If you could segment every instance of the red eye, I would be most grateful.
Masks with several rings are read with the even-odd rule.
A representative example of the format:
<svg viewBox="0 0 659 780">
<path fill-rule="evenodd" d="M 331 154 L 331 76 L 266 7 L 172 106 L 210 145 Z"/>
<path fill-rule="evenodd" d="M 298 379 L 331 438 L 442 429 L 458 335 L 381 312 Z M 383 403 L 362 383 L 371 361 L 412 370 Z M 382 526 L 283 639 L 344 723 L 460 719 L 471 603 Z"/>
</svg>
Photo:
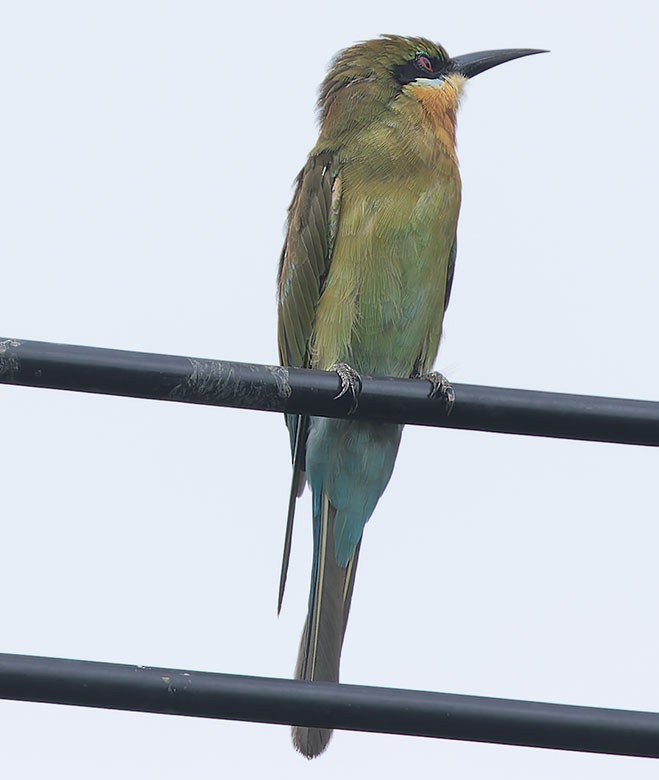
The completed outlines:
<svg viewBox="0 0 659 780">
<path fill-rule="evenodd" d="M 427 55 L 423 54 L 419 54 L 416 58 L 416 63 L 419 69 L 429 73 L 433 73 L 433 67 L 432 63 L 430 59 Z"/>
</svg>

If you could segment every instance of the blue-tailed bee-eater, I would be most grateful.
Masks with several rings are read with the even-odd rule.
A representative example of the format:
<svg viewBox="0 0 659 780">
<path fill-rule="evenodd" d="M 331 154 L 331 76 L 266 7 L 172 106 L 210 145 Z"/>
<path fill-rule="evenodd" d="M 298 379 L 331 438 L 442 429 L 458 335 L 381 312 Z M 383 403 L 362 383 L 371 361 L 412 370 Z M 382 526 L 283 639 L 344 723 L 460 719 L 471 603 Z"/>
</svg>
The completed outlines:
<svg viewBox="0 0 659 780">
<path fill-rule="evenodd" d="M 429 378 L 451 403 L 453 391 L 441 376 L 430 373 L 439 347 L 444 313 L 449 301 L 456 257 L 456 233 L 461 197 L 461 183 L 456 152 L 456 116 L 461 93 L 469 78 L 510 60 L 540 52 L 528 49 L 495 50 L 450 57 L 442 46 L 425 39 L 389 35 L 349 47 L 336 56 L 319 92 L 320 134 L 296 183 L 278 275 L 278 346 L 282 365 L 338 371 L 344 388 L 356 393 L 359 374 Z M 304 487 L 305 475 L 313 496 L 313 558 L 308 613 L 301 641 L 296 676 L 304 680 L 338 681 L 340 656 L 349 612 L 363 530 L 391 476 L 402 432 L 401 425 L 352 419 L 305 418 L 287 416 L 294 470 L 279 598 L 281 604 L 286 573 L 295 500 Z M 293 727 L 294 746 L 309 759 L 324 751 L 332 732 L 324 728 Z"/>
</svg>

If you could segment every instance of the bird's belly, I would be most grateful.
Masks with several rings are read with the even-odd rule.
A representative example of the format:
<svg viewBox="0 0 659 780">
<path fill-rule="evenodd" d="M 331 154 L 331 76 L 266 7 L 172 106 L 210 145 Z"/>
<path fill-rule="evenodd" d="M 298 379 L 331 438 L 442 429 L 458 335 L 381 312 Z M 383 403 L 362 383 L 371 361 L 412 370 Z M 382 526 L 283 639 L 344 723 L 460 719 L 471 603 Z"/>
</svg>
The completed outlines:
<svg viewBox="0 0 659 780">
<path fill-rule="evenodd" d="M 422 276 L 418 284 L 392 285 L 389 294 L 367 284 L 363 285 L 357 306 L 353 335 L 346 361 L 361 373 L 400 376 L 410 376 L 423 348 L 424 341 L 436 331 L 438 342 L 442 321 L 443 286 L 440 281 L 435 282 Z"/>
<path fill-rule="evenodd" d="M 428 187 L 422 192 L 404 191 L 402 196 L 372 198 L 345 204 L 331 268 L 317 311 L 313 355 L 315 367 L 327 369 L 337 362 L 347 362 L 361 373 L 408 376 L 414 371 L 420 356 L 431 352 L 429 363 L 434 360 L 441 333 L 449 258 L 454 240 L 459 206 L 459 188 L 445 186 Z"/>
</svg>

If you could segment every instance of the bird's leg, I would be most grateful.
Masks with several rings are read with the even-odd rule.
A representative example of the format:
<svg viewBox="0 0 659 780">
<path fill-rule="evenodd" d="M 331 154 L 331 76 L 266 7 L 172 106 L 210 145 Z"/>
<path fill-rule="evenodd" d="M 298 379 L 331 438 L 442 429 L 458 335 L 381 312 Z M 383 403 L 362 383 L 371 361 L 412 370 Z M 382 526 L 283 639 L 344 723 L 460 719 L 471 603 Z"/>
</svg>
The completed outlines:
<svg viewBox="0 0 659 780">
<path fill-rule="evenodd" d="M 351 405 L 348 413 L 352 414 L 356 411 L 358 404 L 358 397 L 362 388 L 361 378 L 358 372 L 345 362 L 338 362 L 331 366 L 331 370 L 337 373 L 341 383 L 341 388 L 339 392 L 335 397 L 335 401 L 350 392 L 351 400 Z"/>
<path fill-rule="evenodd" d="M 428 381 L 431 385 L 431 389 L 428 397 L 434 399 L 439 398 L 443 398 L 445 402 L 447 416 L 451 413 L 455 400 L 455 392 L 452 386 L 443 374 L 434 371 L 429 373 L 421 375 L 417 378 Z"/>
</svg>

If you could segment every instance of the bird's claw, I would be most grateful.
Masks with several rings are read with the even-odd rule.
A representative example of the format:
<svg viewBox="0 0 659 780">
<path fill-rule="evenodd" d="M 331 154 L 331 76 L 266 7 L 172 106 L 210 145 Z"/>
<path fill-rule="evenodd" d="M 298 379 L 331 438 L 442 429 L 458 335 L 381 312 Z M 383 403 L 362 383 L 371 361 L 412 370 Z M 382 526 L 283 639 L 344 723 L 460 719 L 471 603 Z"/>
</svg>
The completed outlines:
<svg viewBox="0 0 659 780">
<path fill-rule="evenodd" d="M 451 413 L 455 400 L 455 391 L 445 376 L 438 372 L 431 372 L 419 377 L 431 383 L 431 389 L 429 393 L 429 399 L 443 398 L 445 400 L 447 416 Z"/>
<path fill-rule="evenodd" d="M 341 383 L 341 387 L 339 393 L 335 396 L 335 400 L 349 393 L 351 397 L 351 405 L 347 414 L 353 414 L 356 410 L 358 406 L 358 397 L 361 391 L 362 384 L 360 374 L 348 364 L 340 361 L 332 366 L 331 370 L 337 373 Z"/>
</svg>

